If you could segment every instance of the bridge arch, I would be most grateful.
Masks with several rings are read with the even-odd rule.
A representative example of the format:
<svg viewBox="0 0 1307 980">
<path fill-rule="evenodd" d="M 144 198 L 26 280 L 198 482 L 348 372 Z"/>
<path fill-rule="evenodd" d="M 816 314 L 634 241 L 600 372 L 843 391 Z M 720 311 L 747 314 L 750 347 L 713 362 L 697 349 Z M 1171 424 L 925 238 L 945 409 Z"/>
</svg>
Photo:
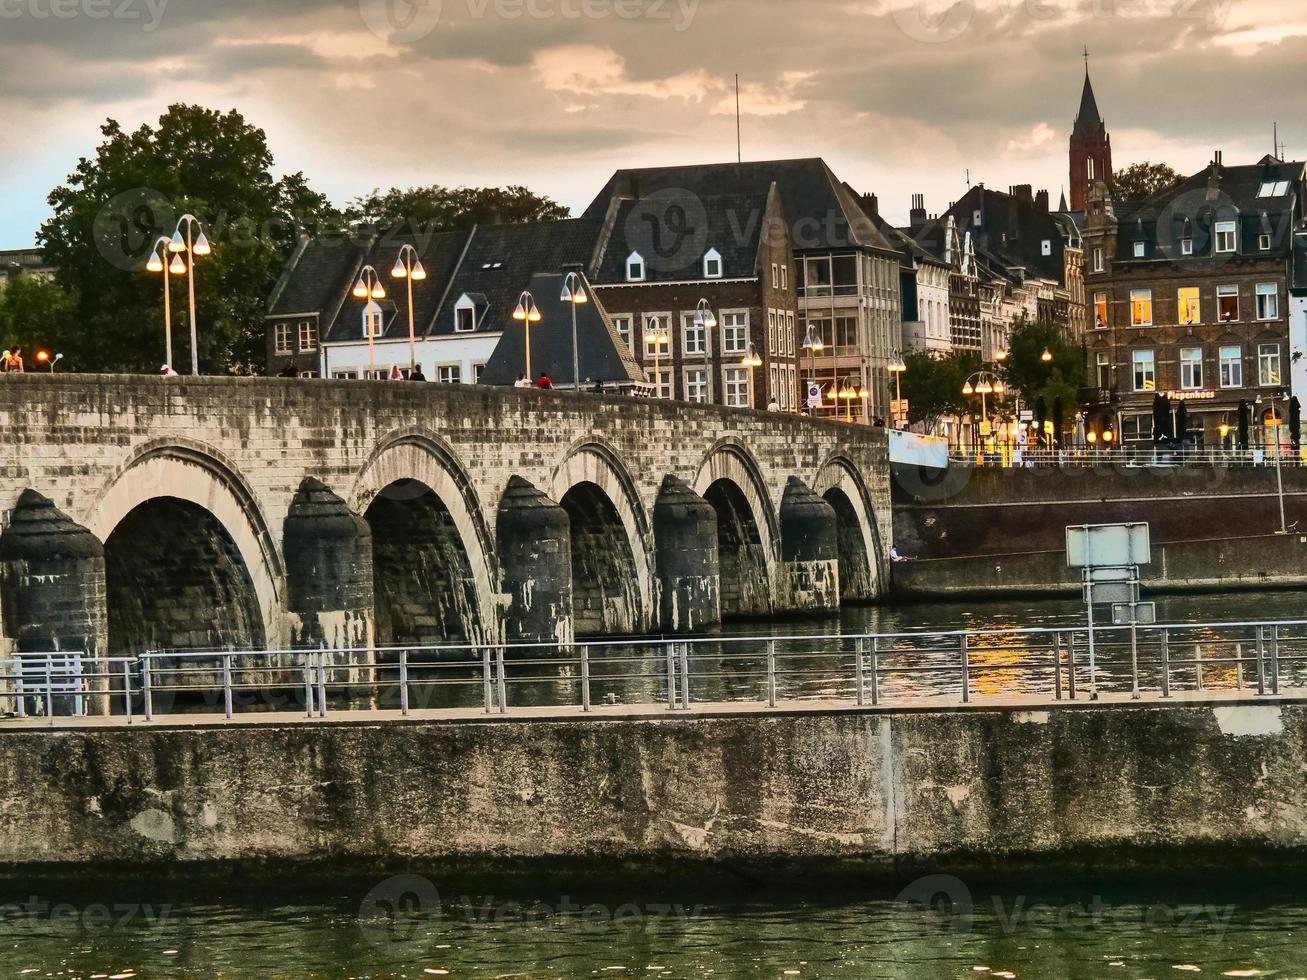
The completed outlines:
<svg viewBox="0 0 1307 980">
<path fill-rule="evenodd" d="M 701 463 L 693 485 L 696 492 L 710 503 L 717 513 L 722 618 L 769 615 L 772 610 L 771 580 L 778 557 L 779 530 L 778 519 L 757 461 L 744 445 L 733 439 L 724 439 L 715 444 Z"/>
<path fill-rule="evenodd" d="M 814 482 L 814 491 L 833 506 L 836 513 L 839 550 L 841 597 L 843 601 L 868 601 L 882 594 L 883 573 L 886 554 L 882 546 L 871 498 L 857 465 L 845 455 L 836 453 L 823 463 Z"/>
<path fill-rule="evenodd" d="M 498 638 L 497 604 L 492 585 L 494 578 L 491 540 L 474 486 L 463 464 L 448 443 L 432 430 L 414 428 L 394 433 L 380 441 L 358 474 L 349 497 L 350 509 L 364 516 L 372 530 L 378 642 L 404 644 L 479 641 Z"/>
<path fill-rule="evenodd" d="M 105 544 L 111 652 L 146 646 L 202 648 L 208 646 L 252 647 L 283 644 L 281 607 L 284 571 L 277 547 L 251 487 L 222 453 L 195 441 L 172 439 L 145 444 L 117 469 L 83 517 L 82 523 Z"/>
<path fill-rule="evenodd" d="M 567 511 L 571 528 L 573 614 L 577 633 L 636 633 L 648 630 L 654 606 L 650 560 L 650 525 L 636 485 L 621 457 L 613 448 L 592 438 L 573 445 L 552 473 L 549 495 Z"/>
</svg>

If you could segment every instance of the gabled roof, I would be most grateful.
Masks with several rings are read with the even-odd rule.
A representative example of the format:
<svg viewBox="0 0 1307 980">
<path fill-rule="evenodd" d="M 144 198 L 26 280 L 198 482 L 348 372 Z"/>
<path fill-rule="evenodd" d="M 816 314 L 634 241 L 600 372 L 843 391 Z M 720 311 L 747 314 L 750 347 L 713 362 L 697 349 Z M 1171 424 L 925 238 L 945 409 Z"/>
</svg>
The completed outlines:
<svg viewBox="0 0 1307 980">
<path fill-rule="evenodd" d="M 1068 243 L 1069 228 L 1050 212 L 1037 208 L 1030 199 L 993 190 L 976 184 L 944 214 L 954 216 L 960 234 L 971 231 L 978 250 L 986 251 L 998 262 L 1011 268 L 1025 268 L 1029 274 L 1065 284 L 1064 250 Z M 1050 241 L 1050 254 L 1043 255 L 1043 241 Z M 977 210 L 982 215 L 980 225 L 974 223 Z"/>
<path fill-rule="evenodd" d="M 645 375 L 617 333 L 601 301 L 586 280 L 585 285 L 589 301 L 575 306 L 561 299 L 565 273 L 537 273 L 520 285 L 531 292 L 541 314 L 541 320 L 530 325 L 532 374 L 548 373 L 555 386 L 572 387 L 572 313 L 575 308 L 577 323 L 577 349 L 582 384 L 596 381 L 624 387 L 647 384 Z M 481 374 L 481 384 L 511 386 L 525 369 L 526 329 L 514 321 L 513 328 L 505 330 Z"/>
<path fill-rule="evenodd" d="M 335 302 L 340 292 L 353 286 L 351 275 L 359 266 L 369 243 L 355 241 L 343 236 L 325 236 L 320 238 L 301 241 L 273 292 L 269 308 L 269 316 L 319 313 Z"/>
<path fill-rule="evenodd" d="M 617 171 L 585 212 L 585 217 L 603 218 L 613 198 L 643 199 L 660 192 L 672 191 L 701 198 L 743 195 L 757 199 L 764 197 L 775 182 L 795 249 L 798 253 L 860 247 L 893 250 L 890 245 L 867 217 L 854 198 L 820 157 L 789 160 L 660 167 Z"/>
<path fill-rule="evenodd" d="M 1079 138 L 1102 129 L 1104 122 L 1100 116 L 1087 67 L 1080 106 L 1073 130 L 1073 138 Z"/>
</svg>

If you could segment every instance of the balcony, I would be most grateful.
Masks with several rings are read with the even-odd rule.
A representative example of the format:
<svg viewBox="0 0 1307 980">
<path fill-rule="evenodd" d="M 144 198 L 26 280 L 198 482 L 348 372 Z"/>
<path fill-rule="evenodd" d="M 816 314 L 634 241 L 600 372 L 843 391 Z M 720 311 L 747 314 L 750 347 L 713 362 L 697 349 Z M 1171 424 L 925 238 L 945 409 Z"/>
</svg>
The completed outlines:
<svg viewBox="0 0 1307 980">
<path fill-rule="evenodd" d="M 1119 392 L 1114 388 L 1082 387 L 1078 389 L 1077 397 L 1080 404 L 1089 406 L 1104 405 L 1117 405 L 1120 400 Z"/>
</svg>

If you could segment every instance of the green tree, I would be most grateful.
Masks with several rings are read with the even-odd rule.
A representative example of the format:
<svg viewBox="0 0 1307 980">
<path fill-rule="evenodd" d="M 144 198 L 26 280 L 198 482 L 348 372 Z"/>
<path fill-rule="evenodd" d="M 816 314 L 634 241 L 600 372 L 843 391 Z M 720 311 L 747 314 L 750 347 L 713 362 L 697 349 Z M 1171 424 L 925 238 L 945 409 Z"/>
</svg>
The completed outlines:
<svg viewBox="0 0 1307 980">
<path fill-rule="evenodd" d="M 932 430 L 943 416 L 965 414 L 972 409 L 962 391 L 967 378 L 981 367 L 979 356 L 973 352 L 953 351 L 939 355 L 921 351 L 906 352 L 903 358 L 906 368 L 901 377 L 902 397 L 909 401 L 908 420 L 913 423 L 924 423 Z"/>
<path fill-rule="evenodd" d="M 1078 404 L 1079 390 L 1084 384 L 1086 375 L 1085 353 L 1082 347 L 1067 340 L 1063 329 L 1059 324 L 1034 322 L 1023 318 L 1014 325 L 1010 333 L 1008 354 L 1003 366 L 1003 377 L 1012 392 L 1020 395 L 1024 408 L 1032 408 L 1040 396 L 1044 396 L 1050 421 L 1057 398 L 1062 400 L 1065 425 L 1073 418 Z M 1044 359 L 1045 351 L 1052 357 L 1049 361 Z"/>
<path fill-rule="evenodd" d="M 77 298 L 78 330 L 64 345 L 68 361 L 86 371 L 157 371 L 164 356 L 162 278 L 143 269 L 158 236 L 171 234 L 178 218 L 187 212 L 199 217 L 214 251 L 198 260 L 195 271 L 199 363 L 204 372 L 254 372 L 262 369 L 265 302 L 299 236 L 314 234 L 341 220 L 323 196 L 311 190 L 301 173 L 275 179 L 265 134 L 234 111 L 223 113 L 196 106 L 173 105 L 157 122 L 126 133 L 114 119 L 101 126 L 103 141 L 48 198 L 55 214 L 42 227 L 38 237 L 61 285 Z M 182 371 L 191 358 L 185 284 L 173 280 L 173 359 Z"/>
<path fill-rule="evenodd" d="M 403 189 L 393 188 L 384 193 L 374 189 L 370 194 L 356 198 L 346 209 L 346 217 L 354 223 L 374 225 L 393 233 L 439 232 L 466 228 L 478 223 L 523 223 L 568 218 L 569 212 L 567 208 L 522 186 L 467 188 L 450 188 L 435 185 L 428 187 Z"/>
<path fill-rule="evenodd" d="M 1179 184 L 1185 177 L 1166 164 L 1144 161 L 1129 166 L 1113 175 L 1110 185 L 1116 196 L 1124 201 L 1141 201 Z"/>
<path fill-rule="evenodd" d="M 65 369 L 72 365 L 67 352 L 76 335 L 78 299 L 76 295 L 55 282 L 33 275 L 18 275 L 0 289 L 0 344 L 7 349 L 21 346 L 28 370 L 35 366 L 35 352 L 39 349 L 65 353 L 65 359 L 59 363 Z"/>
</svg>

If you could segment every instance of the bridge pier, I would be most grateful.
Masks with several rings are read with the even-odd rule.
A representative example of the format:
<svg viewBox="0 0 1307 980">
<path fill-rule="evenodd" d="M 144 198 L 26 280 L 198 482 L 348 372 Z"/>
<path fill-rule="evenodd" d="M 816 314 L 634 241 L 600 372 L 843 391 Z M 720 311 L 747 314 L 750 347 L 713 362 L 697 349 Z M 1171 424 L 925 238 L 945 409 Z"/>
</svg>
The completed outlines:
<svg viewBox="0 0 1307 980">
<path fill-rule="evenodd" d="M 572 564 L 569 517 L 565 510 L 524 478 L 512 476 L 499 503 L 496 530 L 496 549 L 508 603 L 503 622 L 503 635 L 506 642 L 570 642 L 573 636 Z"/>
<path fill-rule="evenodd" d="M 108 646 L 108 626 L 104 548 L 91 531 L 75 523 L 44 496 L 28 488 L 19 497 L 10 522 L 0 538 L 0 600 L 6 646 L 10 651 L 27 652 L 70 651 L 89 657 L 106 655 Z M 89 713 L 108 714 L 108 698 L 94 695 L 87 700 Z M 106 692 L 112 687 L 107 678 L 95 678 L 88 685 L 93 692 Z M 106 673 L 105 665 L 83 667 L 84 672 Z"/>
<path fill-rule="evenodd" d="M 778 611 L 798 613 L 822 613 L 838 611 L 840 604 L 840 575 L 837 518 L 834 508 L 797 477 L 791 476 L 787 482 L 779 512 L 781 543 L 781 580 L 778 584 Z"/>
<path fill-rule="evenodd" d="M 668 475 L 664 480 L 653 509 L 653 528 L 655 540 L 660 629 L 666 633 L 684 634 L 721 624 L 720 569 L 717 542 L 717 513 L 711 504 L 674 476 Z"/>
</svg>

